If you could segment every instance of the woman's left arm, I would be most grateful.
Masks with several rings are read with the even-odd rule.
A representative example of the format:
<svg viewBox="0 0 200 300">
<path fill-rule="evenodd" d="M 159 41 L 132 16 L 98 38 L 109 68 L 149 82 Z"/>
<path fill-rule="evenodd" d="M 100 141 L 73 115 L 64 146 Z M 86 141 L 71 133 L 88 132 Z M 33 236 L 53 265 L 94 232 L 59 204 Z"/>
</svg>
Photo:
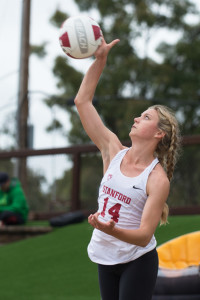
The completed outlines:
<svg viewBox="0 0 200 300">
<path fill-rule="evenodd" d="M 163 208 L 168 196 L 170 186 L 169 181 L 166 176 L 159 172 L 153 171 L 150 175 L 148 180 L 147 189 L 148 197 L 142 215 L 140 227 L 137 229 L 123 229 L 119 227 L 115 226 L 115 222 L 111 219 L 105 223 L 98 220 L 99 213 L 94 213 L 96 214 L 88 216 L 88 222 L 95 228 L 104 232 L 105 233 L 125 242 L 143 247 L 147 246 L 151 239 L 153 235 L 160 220 Z"/>
</svg>

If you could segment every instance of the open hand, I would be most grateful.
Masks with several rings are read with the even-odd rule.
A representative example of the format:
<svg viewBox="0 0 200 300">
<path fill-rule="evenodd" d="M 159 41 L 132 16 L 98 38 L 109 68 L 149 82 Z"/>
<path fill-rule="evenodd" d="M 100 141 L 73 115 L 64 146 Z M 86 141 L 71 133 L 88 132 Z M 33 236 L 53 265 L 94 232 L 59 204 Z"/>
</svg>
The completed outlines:
<svg viewBox="0 0 200 300">
<path fill-rule="evenodd" d="M 98 216 L 101 214 L 97 212 L 98 213 L 92 214 L 88 217 L 88 222 L 95 228 L 101 231 L 103 231 L 103 232 L 111 235 L 114 227 L 115 227 L 115 223 L 112 218 L 107 222 L 106 223 L 104 222 L 99 221 Z"/>
<path fill-rule="evenodd" d="M 97 59 L 99 59 L 106 58 L 109 52 L 113 46 L 117 44 L 120 40 L 118 39 L 113 40 L 112 42 L 107 44 L 104 38 L 102 36 L 102 42 L 100 46 L 98 48 L 94 54 Z"/>
</svg>

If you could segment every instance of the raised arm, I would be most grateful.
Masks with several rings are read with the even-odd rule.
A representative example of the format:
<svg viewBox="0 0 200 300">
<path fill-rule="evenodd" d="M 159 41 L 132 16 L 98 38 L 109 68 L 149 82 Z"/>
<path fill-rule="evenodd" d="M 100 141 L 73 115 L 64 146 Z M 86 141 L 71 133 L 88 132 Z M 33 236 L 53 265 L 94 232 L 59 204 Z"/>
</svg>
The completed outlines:
<svg viewBox="0 0 200 300">
<path fill-rule="evenodd" d="M 102 45 L 98 49 L 95 54 L 96 59 L 90 67 L 84 77 L 79 90 L 75 99 L 75 104 L 77 108 L 82 124 L 86 132 L 93 142 L 94 142 L 101 152 L 104 163 L 104 169 L 106 168 L 112 158 L 122 147 L 122 146 L 116 135 L 109 130 L 103 123 L 100 117 L 92 103 L 97 84 L 104 68 L 106 64 L 107 56 L 110 50 L 119 40 L 114 40 L 108 45 L 103 38 Z"/>
</svg>

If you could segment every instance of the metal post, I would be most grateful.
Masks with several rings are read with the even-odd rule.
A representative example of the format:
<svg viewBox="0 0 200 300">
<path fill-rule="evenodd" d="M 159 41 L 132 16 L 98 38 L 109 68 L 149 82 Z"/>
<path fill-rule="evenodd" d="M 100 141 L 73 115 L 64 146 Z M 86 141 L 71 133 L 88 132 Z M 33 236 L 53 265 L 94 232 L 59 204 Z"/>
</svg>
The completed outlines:
<svg viewBox="0 0 200 300">
<path fill-rule="evenodd" d="M 27 131 L 28 109 L 28 86 L 29 64 L 29 44 L 30 12 L 30 8 L 31 0 L 23 0 L 22 14 L 21 33 L 20 59 L 20 64 L 19 85 L 18 100 L 17 123 L 17 149 L 23 149 L 27 148 L 28 141 L 27 138 L 28 136 Z M 17 164 L 17 171 L 16 169 L 17 176 L 20 180 L 26 193 L 26 158 L 22 159 L 18 159 Z"/>
</svg>

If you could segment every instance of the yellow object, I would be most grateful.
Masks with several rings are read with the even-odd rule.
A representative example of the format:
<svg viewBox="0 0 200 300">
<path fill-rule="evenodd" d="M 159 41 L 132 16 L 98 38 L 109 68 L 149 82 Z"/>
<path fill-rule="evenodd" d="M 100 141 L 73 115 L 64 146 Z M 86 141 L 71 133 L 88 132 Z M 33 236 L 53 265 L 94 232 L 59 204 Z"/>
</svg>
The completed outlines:
<svg viewBox="0 0 200 300">
<path fill-rule="evenodd" d="M 161 268 L 176 269 L 182 269 L 187 268 L 191 266 L 196 266 L 200 265 L 200 231 L 196 231 L 188 234 L 186 234 L 171 240 L 163 244 L 157 248 L 158 255 L 159 259 L 159 267 Z"/>
</svg>

